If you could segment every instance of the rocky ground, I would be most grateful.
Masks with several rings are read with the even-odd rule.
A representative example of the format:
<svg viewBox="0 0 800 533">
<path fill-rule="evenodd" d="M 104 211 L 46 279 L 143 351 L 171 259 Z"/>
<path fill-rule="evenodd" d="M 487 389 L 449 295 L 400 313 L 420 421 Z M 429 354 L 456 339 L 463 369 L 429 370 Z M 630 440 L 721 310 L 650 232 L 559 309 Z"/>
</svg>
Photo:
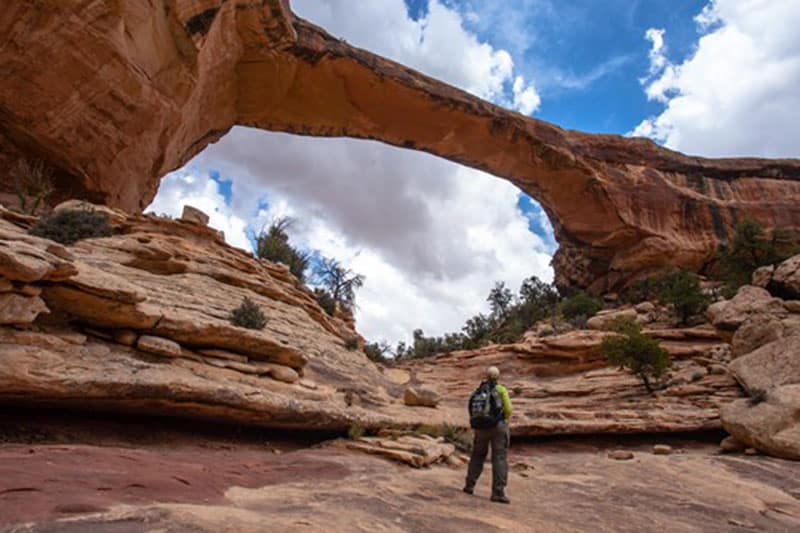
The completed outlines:
<svg viewBox="0 0 800 533">
<path fill-rule="evenodd" d="M 127 214 L 104 207 L 73 203 L 56 207 L 100 210 L 112 221 L 113 235 L 65 246 L 27 233 L 37 219 L 0 208 L 0 528 L 11 531 L 423 531 L 636 531 L 662 529 L 671 531 L 796 530 L 800 525 L 800 463 L 787 460 L 800 458 L 800 375 L 796 355 L 800 349 L 800 256 L 761 271 L 733 299 L 716 302 L 697 326 L 677 327 L 671 309 L 649 303 L 609 306 L 577 330 L 546 320 L 514 344 L 497 345 L 389 366 L 376 365 L 365 356 L 351 316 L 339 312 L 330 317 L 287 269 L 226 245 L 200 213 L 189 209 L 181 220 Z M 511 507 L 488 503 L 488 474 L 475 498 L 461 494 L 465 456 L 454 446 L 467 424 L 464 401 L 490 364 L 498 366 L 514 402 Z M 674 363 L 664 383 L 651 394 L 627 371 L 608 367 L 599 349 L 609 322 L 620 315 L 636 321 L 668 350 Z M 269 318 L 263 331 L 234 327 L 228 315 L 246 296 L 255 302 Z"/>
<path fill-rule="evenodd" d="M 566 440 L 517 441 L 511 446 L 509 494 L 513 500 L 511 507 L 490 503 L 488 469 L 472 497 L 460 492 L 465 467 L 440 465 L 419 469 L 319 440 L 325 436 L 246 432 L 156 423 L 152 420 L 88 421 L 61 415 L 48 424 L 4 419 L 4 428 L 19 427 L 17 434 L 4 433 L 0 456 L 0 532 L 289 531 L 689 531 L 796 531 L 800 524 L 800 463 L 760 456 L 719 455 L 716 435 L 619 437 Z M 654 455 L 652 445 L 667 443 L 673 448 L 670 455 Z M 631 460 L 617 460 L 609 456 L 619 450 L 633 452 Z"/>
</svg>

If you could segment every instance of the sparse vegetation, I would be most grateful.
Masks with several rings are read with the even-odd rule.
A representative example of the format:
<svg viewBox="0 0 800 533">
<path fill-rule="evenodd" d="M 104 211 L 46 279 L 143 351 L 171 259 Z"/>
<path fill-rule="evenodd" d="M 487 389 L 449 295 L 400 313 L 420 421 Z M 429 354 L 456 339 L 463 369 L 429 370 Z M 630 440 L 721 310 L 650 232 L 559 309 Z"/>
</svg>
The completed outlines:
<svg viewBox="0 0 800 533">
<path fill-rule="evenodd" d="M 240 306 L 231 312 L 229 319 L 233 325 L 249 329 L 260 330 L 264 329 L 268 320 L 258 305 L 245 296 Z"/>
<path fill-rule="evenodd" d="M 721 248 L 717 255 L 717 259 L 722 279 L 725 283 L 725 296 L 732 296 L 742 286 L 748 284 L 754 271 L 760 267 L 780 262 L 800 252 L 800 243 L 797 235 L 783 228 L 776 228 L 769 235 L 762 223 L 749 216 L 738 223 L 733 237 L 729 243 Z"/>
<path fill-rule="evenodd" d="M 619 367 L 628 369 L 642 380 L 648 392 L 654 392 L 654 382 L 658 382 L 671 365 L 671 360 L 668 353 L 657 340 L 650 337 L 643 332 L 640 325 L 630 319 L 618 318 L 612 322 L 609 329 L 615 333 L 604 338 L 601 344 L 601 351 L 611 364 Z"/>
<path fill-rule="evenodd" d="M 345 339 L 344 344 L 345 348 L 350 351 L 358 350 L 359 345 L 359 341 L 358 337 L 354 336 L 350 336 Z"/>
<path fill-rule="evenodd" d="M 755 406 L 760 404 L 764 402 L 768 399 L 768 392 L 764 389 L 757 388 L 749 391 L 750 395 L 748 399 L 748 404 L 751 406 Z"/>
<path fill-rule="evenodd" d="M 320 285 L 321 289 L 329 294 L 331 299 L 335 302 L 351 310 L 355 307 L 355 290 L 363 286 L 364 280 L 364 276 L 355 273 L 351 270 L 345 267 L 336 259 L 322 257 L 318 263 L 314 268 L 314 279 L 316 283 Z"/>
<path fill-rule="evenodd" d="M 390 362 L 391 347 L 385 342 L 374 342 L 365 344 L 364 351 L 368 358 L 374 362 L 385 364 Z"/>
<path fill-rule="evenodd" d="M 317 301 L 320 306 L 329 316 L 334 316 L 336 308 L 336 303 L 330 293 L 323 289 L 319 288 L 314 288 L 314 294 Z"/>
<path fill-rule="evenodd" d="M 31 162 L 23 159 L 17 162 L 10 172 L 15 192 L 19 201 L 20 208 L 24 213 L 35 215 L 41 205 L 54 192 L 53 175 L 53 169 L 49 167 L 41 160 Z"/>
<path fill-rule="evenodd" d="M 663 303 L 673 305 L 682 325 L 687 325 L 691 318 L 705 311 L 711 300 L 701 289 L 698 277 L 694 274 L 684 269 L 680 269 L 668 273 L 658 280 L 657 285 L 659 289 L 657 299 Z"/>
<path fill-rule="evenodd" d="M 579 291 L 566 299 L 560 305 L 560 310 L 565 319 L 577 327 L 581 327 L 585 324 L 586 320 L 602 309 L 602 302 L 583 291 Z"/>
<path fill-rule="evenodd" d="M 487 297 L 491 311 L 489 315 L 480 313 L 467 320 L 460 332 L 448 333 L 440 337 L 427 337 L 421 329 L 413 331 L 413 343 L 409 346 L 402 342 L 398 344 L 395 353 L 397 358 L 422 358 L 453 351 L 476 349 L 490 343 L 510 343 L 517 342 L 527 330 L 540 320 L 555 317 L 558 311 L 559 296 L 555 287 L 542 281 L 534 276 L 523 281 L 517 296 L 501 282 L 496 283 Z"/>
<path fill-rule="evenodd" d="M 473 444 L 473 434 L 470 430 L 457 427 L 446 424 L 439 426 L 423 425 L 419 426 L 413 431 L 416 436 L 425 435 L 436 438 L 440 437 L 452 444 L 459 450 L 467 453 L 471 452 Z"/>
<path fill-rule="evenodd" d="M 351 440 L 357 440 L 366 435 L 366 431 L 364 427 L 358 424 L 352 424 L 348 430 L 348 438 Z"/>
<path fill-rule="evenodd" d="M 65 245 L 70 245 L 82 239 L 105 237 L 112 235 L 113 231 L 107 218 L 104 214 L 88 210 L 62 210 L 42 217 L 30 231 L 30 234 L 52 240 Z"/>
<path fill-rule="evenodd" d="M 256 245 L 256 257 L 274 262 L 281 263 L 289 267 L 290 271 L 301 283 L 305 282 L 306 271 L 309 265 L 310 255 L 296 249 L 289 244 L 289 237 L 287 231 L 294 220 L 284 217 L 274 220 L 267 229 L 262 231 L 255 237 Z"/>
</svg>

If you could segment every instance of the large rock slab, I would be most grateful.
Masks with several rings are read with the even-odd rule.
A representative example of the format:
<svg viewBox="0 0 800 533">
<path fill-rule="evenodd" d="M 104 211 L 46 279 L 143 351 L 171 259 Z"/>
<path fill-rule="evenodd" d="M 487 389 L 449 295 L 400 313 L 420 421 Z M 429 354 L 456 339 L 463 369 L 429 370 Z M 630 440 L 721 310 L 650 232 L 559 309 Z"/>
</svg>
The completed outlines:
<svg viewBox="0 0 800 533">
<path fill-rule="evenodd" d="M 800 460 L 800 383 L 777 387 L 770 390 L 765 400 L 755 405 L 749 400 L 739 400 L 723 407 L 721 415 L 724 429 L 737 439 L 752 447 L 774 456 L 789 459 Z"/>
<path fill-rule="evenodd" d="M 765 288 L 751 286 L 743 286 L 732 299 L 720 301 L 709 306 L 707 313 L 710 322 L 717 328 L 724 331 L 735 331 L 747 320 L 753 316 L 766 315 L 777 317 L 784 317 L 787 313 L 781 299 L 773 297 Z"/>
<path fill-rule="evenodd" d="M 49 312 L 49 310 L 41 298 L 34 296 L 28 296 L 12 293 L 4 293 L 0 295 L 0 325 L 9 324 L 28 324 L 33 322 L 39 314 Z"/>
<path fill-rule="evenodd" d="M 767 286 L 771 293 L 785 299 L 800 299 L 800 254 L 788 259 L 775 267 Z"/>
<path fill-rule="evenodd" d="M 507 110 L 391 61 L 352 46 L 293 14 L 287 0 L 256 2 L 209 0 L 190 2 L 175 0 L 96 2 L 88 12 L 84 3 L 7 0 L 0 16 L 0 31 L 6 43 L 0 51 L 0 65 L 7 76 L 0 90 L 0 108 L 4 109 L 4 129 L 14 135 L 0 135 L 0 163 L 9 169 L 17 159 L 45 154 L 61 176 L 54 199 L 77 195 L 129 210 L 140 210 L 151 202 L 162 175 L 183 165 L 237 124 L 304 135 L 366 138 L 435 154 L 509 180 L 536 198 L 551 218 L 560 246 L 554 261 L 557 284 L 589 286 L 597 292 L 624 283 L 634 275 L 666 266 L 702 269 L 738 220 L 750 214 L 767 224 L 800 228 L 800 162 L 795 160 L 705 159 L 672 152 L 648 140 L 571 131 Z"/>
<path fill-rule="evenodd" d="M 760 390 L 767 391 L 783 385 L 800 383 L 800 334 L 771 342 L 748 354 L 734 360 L 729 366 L 729 370 L 734 376 L 747 390 L 752 391 Z"/>
</svg>

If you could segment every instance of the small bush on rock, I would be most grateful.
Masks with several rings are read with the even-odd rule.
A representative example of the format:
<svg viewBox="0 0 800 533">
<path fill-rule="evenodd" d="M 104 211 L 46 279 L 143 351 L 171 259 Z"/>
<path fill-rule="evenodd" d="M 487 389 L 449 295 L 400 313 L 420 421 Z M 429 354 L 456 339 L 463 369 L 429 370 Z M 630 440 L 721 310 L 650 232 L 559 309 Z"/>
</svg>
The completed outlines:
<svg viewBox="0 0 800 533">
<path fill-rule="evenodd" d="M 323 310 L 330 316 L 334 316 L 336 309 L 336 302 L 331 294 L 327 290 L 320 288 L 314 288 L 314 294 L 318 303 Z"/>
<path fill-rule="evenodd" d="M 256 242 L 256 256 L 259 258 L 286 265 L 290 271 L 301 283 L 305 281 L 305 273 L 309 264 L 310 256 L 306 253 L 299 251 L 290 245 L 287 231 L 293 220 L 289 218 L 279 218 L 270 224 L 269 228 L 260 232 L 255 238 Z"/>
<path fill-rule="evenodd" d="M 260 330 L 264 329 L 267 323 L 267 318 L 256 303 L 245 297 L 239 307 L 232 311 L 229 320 L 233 325 L 249 329 Z"/>
<path fill-rule="evenodd" d="M 366 431 L 363 427 L 357 424 L 354 424 L 349 427 L 348 432 L 348 438 L 352 440 L 357 440 L 365 436 Z"/>
<path fill-rule="evenodd" d="M 374 342 L 365 344 L 364 351 L 368 358 L 374 362 L 385 364 L 390 362 L 389 354 L 391 353 L 391 347 L 385 342 Z"/>
<path fill-rule="evenodd" d="M 726 284 L 725 291 L 725 296 L 730 297 L 734 295 L 740 286 L 748 284 L 754 271 L 760 267 L 780 262 L 798 253 L 798 237 L 784 228 L 776 228 L 769 234 L 760 221 L 751 217 L 744 219 L 737 224 L 735 234 L 729 243 L 721 248 L 718 253 L 717 258 L 722 277 Z"/>
<path fill-rule="evenodd" d="M 654 392 L 652 381 L 659 381 L 671 364 L 670 356 L 657 340 L 650 337 L 643 332 L 640 325 L 629 319 L 619 318 L 612 322 L 610 330 L 617 334 L 604 337 L 601 346 L 601 351 L 611 364 L 623 368 L 627 368 L 642 380 L 648 392 Z"/>
<path fill-rule="evenodd" d="M 351 336 L 346 339 L 344 344 L 346 349 L 350 351 L 354 351 L 354 350 L 358 349 L 359 341 L 359 339 L 355 336 Z"/>
<path fill-rule="evenodd" d="M 563 301 L 560 306 L 562 315 L 569 321 L 574 324 L 584 323 L 590 317 L 594 315 L 603 308 L 600 300 L 591 296 L 585 292 L 581 291 Z"/>
<path fill-rule="evenodd" d="M 760 389 L 754 389 L 750 391 L 750 396 L 748 399 L 748 404 L 753 407 L 762 403 L 768 399 L 768 393 L 766 390 L 758 388 Z"/>
<path fill-rule="evenodd" d="M 30 235 L 46 238 L 65 245 L 70 245 L 82 239 L 105 237 L 111 236 L 113 232 L 107 218 L 104 214 L 87 210 L 78 210 L 74 209 L 57 211 L 41 218 L 30 231 Z"/>
<path fill-rule="evenodd" d="M 682 325 L 687 325 L 690 318 L 704 312 L 708 306 L 710 299 L 701 289 L 698 277 L 684 269 L 680 269 L 666 274 L 657 281 L 660 288 L 658 298 L 663 303 L 673 305 Z"/>
</svg>

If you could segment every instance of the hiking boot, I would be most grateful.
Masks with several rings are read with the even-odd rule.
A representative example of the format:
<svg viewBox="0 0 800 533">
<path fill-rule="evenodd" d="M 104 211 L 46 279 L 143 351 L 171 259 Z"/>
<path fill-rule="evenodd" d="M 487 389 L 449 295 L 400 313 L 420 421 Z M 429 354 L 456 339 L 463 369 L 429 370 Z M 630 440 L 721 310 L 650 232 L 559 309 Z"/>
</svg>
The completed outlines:
<svg viewBox="0 0 800 533">
<path fill-rule="evenodd" d="M 510 499 L 503 494 L 498 494 L 500 495 L 492 495 L 491 497 L 491 501 L 493 502 L 506 504 L 510 504 Z"/>
<path fill-rule="evenodd" d="M 462 491 L 467 494 L 472 495 L 474 494 L 474 488 L 469 486 L 464 486 L 464 489 L 463 487 Z"/>
</svg>

